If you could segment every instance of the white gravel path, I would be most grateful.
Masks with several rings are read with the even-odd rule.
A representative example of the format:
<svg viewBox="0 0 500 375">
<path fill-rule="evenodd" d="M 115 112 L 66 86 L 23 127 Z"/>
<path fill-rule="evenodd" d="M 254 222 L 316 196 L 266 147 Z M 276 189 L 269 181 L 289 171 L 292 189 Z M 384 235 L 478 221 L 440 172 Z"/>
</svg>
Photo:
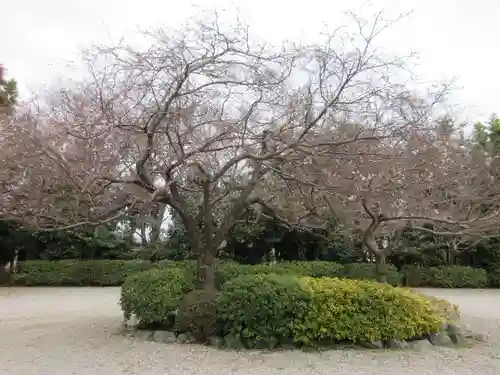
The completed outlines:
<svg viewBox="0 0 500 375">
<path fill-rule="evenodd" d="M 500 290 L 433 290 L 425 292 L 444 297 L 461 305 L 465 321 L 478 331 L 490 334 L 490 342 L 473 349 L 446 349 L 442 348 L 419 352 L 359 351 L 334 351 L 319 353 L 305 353 L 300 351 L 267 353 L 222 351 L 196 345 L 191 346 L 171 345 L 134 341 L 117 334 L 121 323 L 121 313 L 117 304 L 119 288 L 0 288 L 0 375 L 177 375 L 199 374 L 212 375 L 333 374 L 402 375 L 406 374 L 433 375 L 459 375 L 463 374 L 496 375 L 500 373 Z"/>
</svg>

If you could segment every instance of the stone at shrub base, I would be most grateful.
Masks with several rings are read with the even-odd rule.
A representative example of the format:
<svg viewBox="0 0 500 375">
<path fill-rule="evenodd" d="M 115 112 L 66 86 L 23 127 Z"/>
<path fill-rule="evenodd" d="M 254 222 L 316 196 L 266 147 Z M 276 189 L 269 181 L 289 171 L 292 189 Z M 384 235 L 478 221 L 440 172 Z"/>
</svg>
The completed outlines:
<svg viewBox="0 0 500 375">
<path fill-rule="evenodd" d="M 293 350 L 297 349 L 297 347 L 294 343 L 292 339 L 284 339 L 279 343 L 279 347 L 284 350 Z"/>
<path fill-rule="evenodd" d="M 169 343 L 173 343 L 177 342 L 177 337 L 176 339 L 175 333 L 168 331 L 155 331 L 152 339 L 154 342 Z"/>
<path fill-rule="evenodd" d="M 224 337 L 224 343 L 226 348 L 236 350 L 240 350 L 245 348 L 245 347 L 240 338 L 232 335 L 228 335 Z"/>
<path fill-rule="evenodd" d="M 145 330 L 140 329 L 142 330 L 135 330 L 133 334 L 133 336 L 137 339 L 147 341 L 152 341 L 155 331 Z"/>
<path fill-rule="evenodd" d="M 219 348 L 222 348 L 224 345 L 224 340 L 222 337 L 216 336 L 211 336 L 208 341 L 208 345 L 211 346 Z"/>
<path fill-rule="evenodd" d="M 178 335 L 176 341 L 180 344 L 186 344 L 193 343 L 196 341 L 190 334 L 186 333 L 183 333 Z"/>
<path fill-rule="evenodd" d="M 380 349 L 384 348 L 384 345 L 382 341 L 363 341 L 365 342 L 360 342 L 359 345 L 360 346 L 367 349 Z"/>
<path fill-rule="evenodd" d="M 433 345 L 438 346 L 450 347 L 454 346 L 452 340 L 448 334 L 444 331 L 443 331 L 435 333 L 431 333 L 429 336 L 429 340 Z"/>
<path fill-rule="evenodd" d="M 407 346 L 408 348 L 408 342 L 399 340 L 388 340 L 385 344 L 387 348 L 392 349 L 405 349 Z"/>
<path fill-rule="evenodd" d="M 421 339 L 423 340 L 418 340 L 412 341 L 408 343 L 408 347 L 411 349 L 420 351 L 432 348 L 433 344 L 427 339 Z"/>
</svg>

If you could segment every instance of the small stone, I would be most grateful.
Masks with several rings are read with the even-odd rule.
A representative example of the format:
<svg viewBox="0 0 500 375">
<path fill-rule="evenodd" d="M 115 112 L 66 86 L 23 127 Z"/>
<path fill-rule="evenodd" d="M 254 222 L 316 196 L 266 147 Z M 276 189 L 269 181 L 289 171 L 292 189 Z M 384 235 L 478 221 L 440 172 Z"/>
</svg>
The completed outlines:
<svg viewBox="0 0 500 375">
<path fill-rule="evenodd" d="M 286 339 L 282 339 L 279 344 L 279 347 L 284 350 L 293 350 L 297 349 L 297 346 L 290 337 Z"/>
<path fill-rule="evenodd" d="M 453 346 L 453 344 L 452 340 L 448 335 L 446 332 L 438 332 L 436 333 L 431 333 L 429 337 L 429 341 L 434 345 L 437 346 L 441 346 L 448 347 Z"/>
<path fill-rule="evenodd" d="M 382 341 L 364 341 L 359 343 L 360 346 L 367 349 L 383 349 L 384 347 L 384 346 Z"/>
<path fill-rule="evenodd" d="M 465 333 L 464 337 L 467 341 L 478 342 L 486 342 L 487 340 L 487 336 L 481 333 L 476 333 L 470 332 L 466 334 Z"/>
<path fill-rule="evenodd" d="M 137 339 L 145 341 L 152 341 L 154 335 L 154 331 L 148 330 L 135 330 L 133 334 L 133 336 Z"/>
<path fill-rule="evenodd" d="M 179 344 L 187 344 L 195 342 L 195 340 L 191 335 L 186 333 L 182 333 L 177 336 L 177 339 L 176 339 Z"/>
<path fill-rule="evenodd" d="M 174 343 L 177 341 L 174 333 L 169 331 L 155 331 L 152 339 L 154 342 L 169 343 Z"/>
<path fill-rule="evenodd" d="M 232 335 L 228 335 L 224 337 L 224 342 L 225 346 L 229 349 L 238 350 L 244 349 L 244 346 L 240 338 Z"/>
<path fill-rule="evenodd" d="M 211 336 L 208 341 L 208 344 L 211 346 L 219 348 L 223 347 L 224 343 L 224 339 L 222 337 L 216 336 Z"/>
<path fill-rule="evenodd" d="M 460 347 L 465 345 L 465 343 L 466 341 L 464 336 L 460 333 L 449 333 L 448 335 L 450 338 L 453 344 Z"/>
<path fill-rule="evenodd" d="M 462 331 L 460 326 L 453 324 L 446 324 L 446 326 L 444 330 L 449 334 L 460 334 L 461 332 Z"/>
<path fill-rule="evenodd" d="M 431 342 L 427 339 L 424 339 L 420 340 L 415 340 L 408 343 L 408 347 L 414 350 L 419 350 L 419 351 L 428 349 L 432 347 L 432 346 Z"/>
<path fill-rule="evenodd" d="M 386 346 L 391 349 L 403 349 L 407 347 L 408 345 L 409 344 L 405 341 L 399 340 L 395 340 L 391 339 L 386 342 Z"/>
</svg>

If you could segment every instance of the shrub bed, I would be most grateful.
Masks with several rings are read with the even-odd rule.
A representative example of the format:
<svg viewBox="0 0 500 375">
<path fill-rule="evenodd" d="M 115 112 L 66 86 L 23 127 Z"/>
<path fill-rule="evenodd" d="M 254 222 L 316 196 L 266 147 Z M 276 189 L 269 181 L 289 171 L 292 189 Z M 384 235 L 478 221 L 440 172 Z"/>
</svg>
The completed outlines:
<svg viewBox="0 0 500 375">
<path fill-rule="evenodd" d="M 334 342 L 347 341 L 355 343 L 371 341 L 405 340 L 439 331 L 444 321 L 443 316 L 436 311 L 431 300 L 419 294 L 403 288 L 397 288 L 375 282 L 324 277 L 320 278 L 302 277 L 294 275 L 258 274 L 240 276 L 224 284 L 218 302 L 218 310 L 227 327 L 225 334 L 239 337 L 248 348 L 273 347 L 285 342 L 292 342 L 299 345 L 314 346 L 322 342 Z"/>
<path fill-rule="evenodd" d="M 454 266 L 438 268 L 434 267 L 426 268 L 414 266 L 406 266 L 403 271 L 405 276 L 406 285 L 413 287 L 429 287 L 452 288 L 482 288 L 488 285 L 488 273 L 483 269 L 460 266 Z"/>
</svg>

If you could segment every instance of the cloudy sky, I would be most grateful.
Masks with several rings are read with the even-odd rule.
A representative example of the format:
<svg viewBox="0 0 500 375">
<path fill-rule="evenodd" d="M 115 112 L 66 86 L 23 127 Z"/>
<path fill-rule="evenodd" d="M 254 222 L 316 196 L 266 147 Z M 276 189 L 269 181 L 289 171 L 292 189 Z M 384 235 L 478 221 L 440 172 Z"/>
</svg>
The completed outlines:
<svg viewBox="0 0 500 375">
<path fill-rule="evenodd" d="M 36 91 L 68 72 L 68 62 L 78 61 L 80 48 L 95 43 L 110 43 L 139 29 L 161 26 L 175 27 L 201 9 L 238 9 L 242 17 L 258 35 L 276 43 L 282 40 L 314 39 L 325 23 L 334 27 L 339 23 L 343 11 L 352 10 L 367 16 L 380 9 L 385 9 L 388 16 L 413 11 L 410 15 L 393 27 L 380 42 L 389 51 L 396 53 L 417 52 L 420 56 L 415 70 L 426 80 L 448 80 L 456 77 L 458 89 L 451 100 L 467 109 L 463 112 L 469 120 L 483 119 L 493 112 L 500 112 L 500 101 L 498 93 L 500 86 L 500 49 L 497 44 L 500 39 L 500 25 L 497 20 L 500 13 L 500 0 L 370 0 L 311 0 L 294 2 L 289 0 L 200 0 L 196 1 L 152 0 L 19 0 L 13 1 L 3 0 L 1 6 L 2 20 L 0 24 L 0 63 L 6 67 L 8 76 L 14 76 L 20 83 L 23 96 Z"/>
</svg>

